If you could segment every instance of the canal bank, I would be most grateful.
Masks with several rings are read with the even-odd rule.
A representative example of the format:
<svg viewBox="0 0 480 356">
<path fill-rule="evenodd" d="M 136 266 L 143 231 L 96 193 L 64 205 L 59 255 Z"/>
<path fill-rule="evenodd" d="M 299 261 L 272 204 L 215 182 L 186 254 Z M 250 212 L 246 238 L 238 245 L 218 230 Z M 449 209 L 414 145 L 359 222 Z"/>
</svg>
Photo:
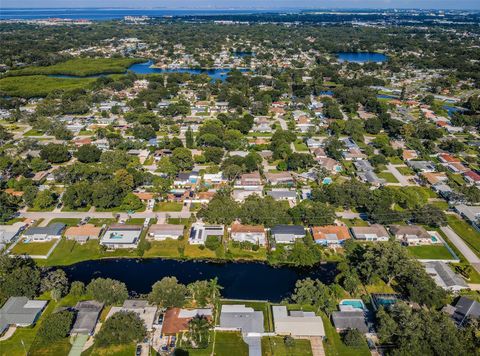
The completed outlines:
<svg viewBox="0 0 480 356">
<path fill-rule="evenodd" d="M 143 294 L 150 292 L 152 284 L 166 276 L 175 276 L 181 283 L 186 284 L 199 280 L 218 278 L 218 283 L 223 287 L 222 296 L 226 298 L 266 300 L 277 302 L 289 296 L 294 290 L 296 281 L 305 278 L 318 279 L 327 285 L 333 283 L 337 272 L 335 263 L 320 264 L 307 268 L 299 268 L 287 266 L 274 267 L 265 263 L 253 262 L 228 262 L 222 263 L 206 261 L 186 261 L 156 258 L 146 259 L 132 259 L 123 258 L 86 261 L 69 266 L 61 267 L 66 273 L 70 281 L 81 281 L 87 284 L 94 278 L 111 278 L 124 282 L 129 290 L 134 293 Z"/>
</svg>

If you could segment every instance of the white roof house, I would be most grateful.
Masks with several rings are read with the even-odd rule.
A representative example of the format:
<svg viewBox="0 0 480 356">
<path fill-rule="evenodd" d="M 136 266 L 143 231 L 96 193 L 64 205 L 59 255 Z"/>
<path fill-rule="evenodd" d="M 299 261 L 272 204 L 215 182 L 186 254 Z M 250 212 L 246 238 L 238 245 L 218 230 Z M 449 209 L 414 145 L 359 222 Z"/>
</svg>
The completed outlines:
<svg viewBox="0 0 480 356">
<path fill-rule="evenodd" d="M 142 226 L 134 225 L 115 224 L 110 226 L 101 239 L 100 244 L 112 249 L 123 248 L 136 248 L 138 244 L 142 230 Z"/>
<path fill-rule="evenodd" d="M 281 335 L 304 336 L 310 336 L 325 337 L 325 331 L 322 318 L 318 316 L 316 316 L 314 312 L 294 311 L 289 312 L 285 306 L 272 306 L 275 330 L 276 333 Z"/>
<path fill-rule="evenodd" d="M 0 243 L 9 243 L 17 237 L 26 226 L 28 224 L 26 224 L 22 222 L 17 222 L 11 225 L 0 225 Z"/>
</svg>

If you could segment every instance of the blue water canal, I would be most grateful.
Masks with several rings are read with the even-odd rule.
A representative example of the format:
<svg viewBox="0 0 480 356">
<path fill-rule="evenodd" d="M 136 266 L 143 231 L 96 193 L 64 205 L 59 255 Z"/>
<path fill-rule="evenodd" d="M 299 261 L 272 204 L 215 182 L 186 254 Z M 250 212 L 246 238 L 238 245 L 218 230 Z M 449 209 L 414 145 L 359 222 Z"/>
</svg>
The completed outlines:
<svg viewBox="0 0 480 356">
<path fill-rule="evenodd" d="M 116 279 L 125 283 L 131 292 L 140 293 L 148 293 L 155 282 L 167 276 L 174 276 L 182 283 L 187 284 L 197 280 L 203 280 L 218 277 L 219 284 L 224 287 L 221 294 L 227 298 L 271 300 L 277 302 L 287 297 L 294 291 L 295 281 L 309 277 L 313 279 L 317 278 L 327 285 L 333 282 L 337 272 L 335 263 L 322 264 L 306 269 L 296 268 L 284 266 L 276 268 L 266 264 L 252 262 L 238 263 L 231 262 L 225 263 L 215 263 L 203 261 L 184 261 L 156 258 L 154 259 L 107 259 L 81 262 L 71 266 L 62 267 L 71 281 L 78 280 L 87 284 L 91 279 L 100 277 Z"/>
</svg>

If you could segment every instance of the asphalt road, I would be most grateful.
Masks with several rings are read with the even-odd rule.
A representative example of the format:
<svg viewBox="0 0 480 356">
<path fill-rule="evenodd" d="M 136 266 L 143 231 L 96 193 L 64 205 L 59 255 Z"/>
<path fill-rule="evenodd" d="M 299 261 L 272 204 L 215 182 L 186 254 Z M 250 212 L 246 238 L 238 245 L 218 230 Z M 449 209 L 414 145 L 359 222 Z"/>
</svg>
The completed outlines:
<svg viewBox="0 0 480 356">
<path fill-rule="evenodd" d="M 480 273 L 480 259 L 469 247 L 458 234 L 454 231 L 449 226 L 445 226 L 440 229 L 445 233 L 448 238 L 456 247 L 463 255 L 472 266 Z"/>
</svg>

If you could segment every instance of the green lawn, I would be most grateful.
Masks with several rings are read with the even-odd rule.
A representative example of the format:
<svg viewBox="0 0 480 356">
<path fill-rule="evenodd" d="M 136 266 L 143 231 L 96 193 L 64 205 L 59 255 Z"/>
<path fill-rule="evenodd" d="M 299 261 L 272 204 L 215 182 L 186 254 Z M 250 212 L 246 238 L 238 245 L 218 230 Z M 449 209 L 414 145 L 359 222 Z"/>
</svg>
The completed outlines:
<svg viewBox="0 0 480 356">
<path fill-rule="evenodd" d="M 217 356 L 248 356 L 248 345 L 244 342 L 240 333 L 238 332 L 216 332 L 215 338 L 214 353 Z"/>
<path fill-rule="evenodd" d="M 377 174 L 378 177 L 382 179 L 385 179 L 387 183 L 398 183 L 398 181 L 392 173 L 388 172 L 381 172 Z"/>
<path fill-rule="evenodd" d="M 35 356 L 67 356 L 72 346 L 70 342 L 68 337 L 61 340 L 54 342 L 49 342 L 37 340 L 34 341 L 29 351 L 28 355 Z"/>
<path fill-rule="evenodd" d="M 163 241 L 150 241 L 151 248 L 145 252 L 144 257 L 164 257 L 177 258 L 181 256 L 179 249 L 184 248 L 184 243 L 181 241 L 170 239 Z"/>
<path fill-rule="evenodd" d="M 341 218 L 340 220 L 348 226 L 346 227 L 360 227 L 369 226 L 367 221 L 360 219 L 347 219 Z"/>
<path fill-rule="evenodd" d="M 30 129 L 30 130 L 24 133 L 23 136 L 33 137 L 36 136 L 43 136 L 44 134 L 44 132 L 34 129 Z"/>
<path fill-rule="evenodd" d="M 98 347 L 94 345 L 89 349 L 81 355 L 96 356 L 131 356 L 135 355 L 136 345 L 137 344 L 133 343 L 132 344 L 114 345 L 106 347 Z"/>
<path fill-rule="evenodd" d="M 19 255 L 23 254 L 34 255 L 38 255 L 45 256 L 48 252 L 57 241 L 56 238 L 50 241 L 42 242 L 32 242 L 24 243 L 24 238 L 15 245 L 11 252 L 13 254 Z"/>
<path fill-rule="evenodd" d="M 294 142 L 294 146 L 296 151 L 308 151 L 308 147 L 303 141 L 299 140 L 298 140 Z"/>
<path fill-rule="evenodd" d="M 403 167 L 396 167 L 397 170 L 403 175 L 408 176 L 413 175 L 415 174 L 413 170 L 406 166 L 401 166 Z"/>
<path fill-rule="evenodd" d="M 388 160 L 393 164 L 402 164 L 404 163 L 402 159 L 398 157 L 389 157 Z"/>
<path fill-rule="evenodd" d="M 188 218 L 168 218 L 167 221 L 168 224 L 183 225 L 188 225 L 190 223 L 190 219 Z"/>
<path fill-rule="evenodd" d="M 145 223 L 145 219 L 141 218 L 131 218 L 126 221 L 126 224 L 139 225 L 143 225 Z"/>
<path fill-rule="evenodd" d="M 155 203 L 154 211 L 157 212 L 179 212 L 183 209 L 183 204 L 178 202 L 160 202 L 156 204 Z"/>
<path fill-rule="evenodd" d="M 0 79 L 0 91 L 5 92 L 7 95 L 27 98 L 36 97 L 44 97 L 56 90 L 65 90 L 65 91 L 77 89 L 86 89 L 90 87 L 96 79 L 92 78 L 60 78 L 50 77 L 43 75 L 32 75 L 34 76 L 7 77 Z"/>
<path fill-rule="evenodd" d="M 79 218 L 55 218 L 51 220 L 50 221 L 48 225 L 51 225 L 55 223 L 62 223 L 68 226 L 76 226 L 80 223 L 81 219 Z"/>
<path fill-rule="evenodd" d="M 262 343 L 262 356 L 307 356 L 312 355 L 310 340 L 296 339 L 294 341 L 294 346 L 286 346 L 283 337 L 276 336 L 274 337 L 262 337 L 261 341 Z"/>
<path fill-rule="evenodd" d="M 326 339 L 324 342 L 324 347 L 326 356 L 370 356 L 371 354 L 366 343 L 360 347 L 351 347 L 347 346 L 342 342 L 341 337 L 336 331 L 330 321 L 326 315 L 322 315 L 326 335 Z"/>
<path fill-rule="evenodd" d="M 90 206 L 82 207 L 74 209 L 67 207 L 64 206 L 61 210 L 63 212 L 87 212 L 89 211 L 91 207 Z"/>
<path fill-rule="evenodd" d="M 141 59 L 123 58 L 76 58 L 67 61 L 44 67 L 34 66 L 8 72 L 8 74 L 12 76 L 39 75 L 61 75 L 86 76 L 101 74 L 124 73 L 128 67 L 135 63 L 138 63 L 144 61 Z"/>
<path fill-rule="evenodd" d="M 470 246 L 479 257 L 480 255 L 480 232 L 479 232 L 467 222 L 458 218 L 454 215 L 447 215 L 447 220 L 450 227 Z"/>
<path fill-rule="evenodd" d="M 261 248 L 257 251 L 245 250 L 238 247 L 233 247 L 233 245 L 230 241 L 227 246 L 228 250 L 228 251 L 231 255 L 231 257 L 235 259 L 252 260 L 261 260 L 263 261 L 267 259 L 267 252 L 265 248 Z"/>
<path fill-rule="evenodd" d="M 427 246 L 408 246 L 408 250 L 415 258 L 420 259 L 438 259 L 440 260 L 453 259 L 453 257 L 444 245 L 429 245 L 431 246 L 426 245 Z"/>
<path fill-rule="evenodd" d="M 97 226 L 109 225 L 115 223 L 117 220 L 113 218 L 93 218 L 89 220 L 88 223 Z"/>
</svg>

